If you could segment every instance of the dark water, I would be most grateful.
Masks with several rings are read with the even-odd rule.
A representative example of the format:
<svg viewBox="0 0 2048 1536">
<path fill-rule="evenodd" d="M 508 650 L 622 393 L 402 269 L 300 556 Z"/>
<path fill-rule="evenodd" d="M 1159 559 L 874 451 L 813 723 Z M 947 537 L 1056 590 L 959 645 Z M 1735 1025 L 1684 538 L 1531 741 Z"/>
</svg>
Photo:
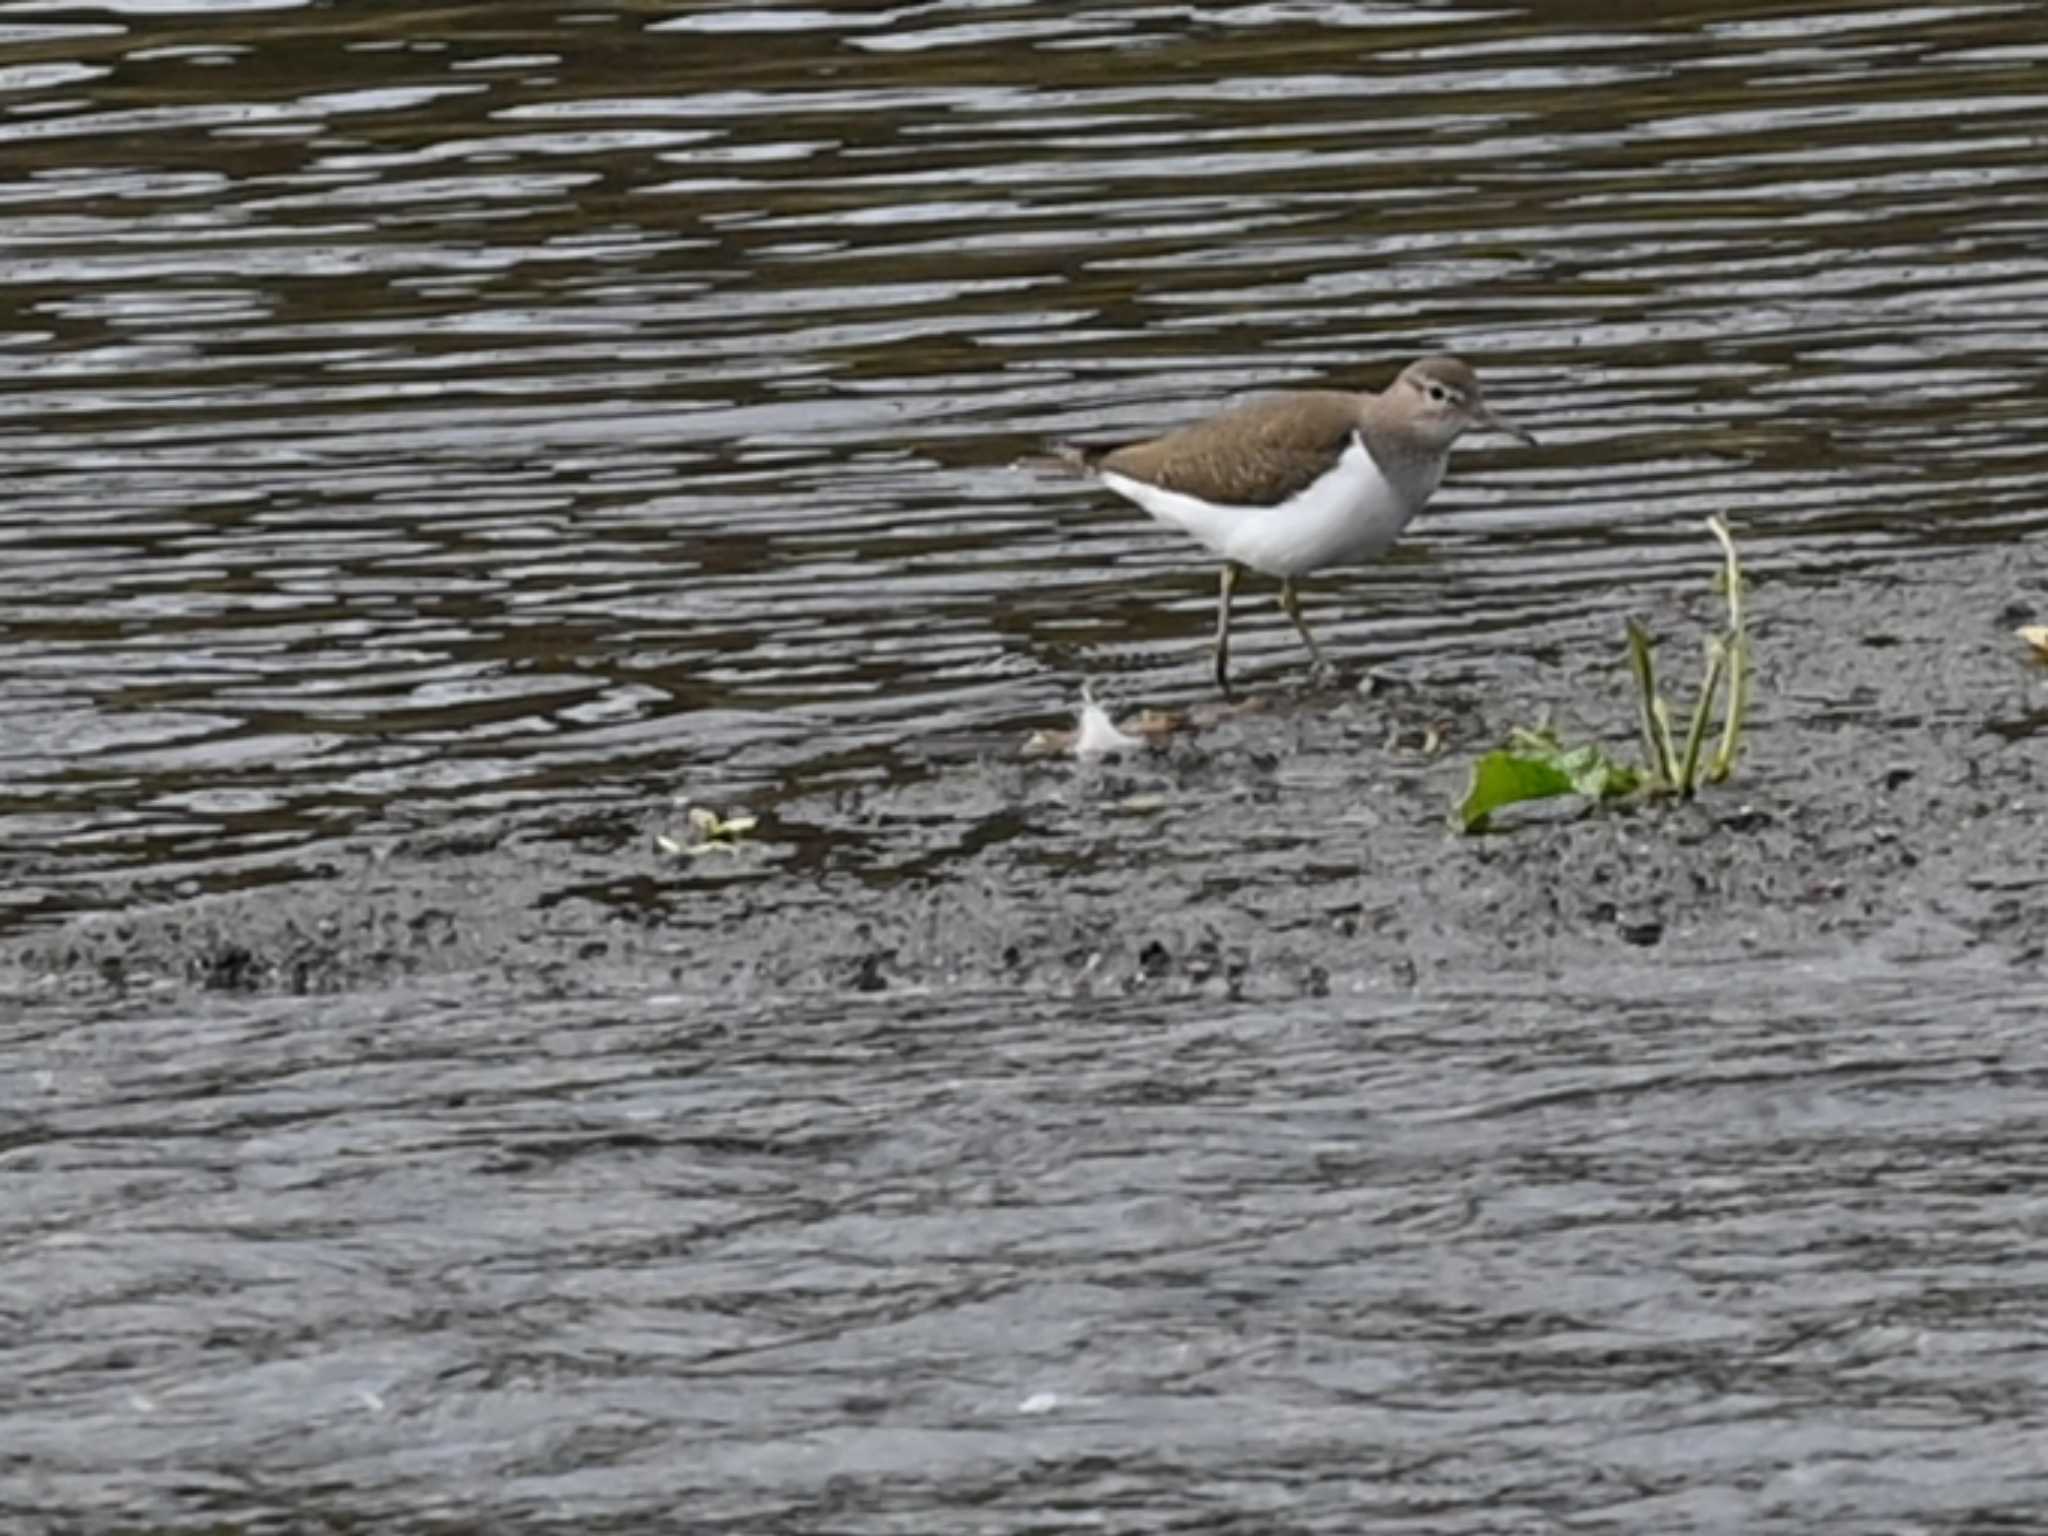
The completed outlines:
<svg viewBox="0 0 2048 1536">
<path fill-rule="evenodd" d="M 130 4 L 0 7 L 0 937 L 217 891 L 306 884 L 365 846 L 529 809 L 627 812 L 684 790 L 762 799 L 925 772 L 1066 712 L 1084 675 L 1150 704 L 1201 696 L 1210 576 L 1180 543 L 1092 493 L 1007 467 L 1046 437 L 1141 433 L 1247 389 L 1384 376 L 1419 350 L 1463 350 L 1543 447 L 1472 444 L 1400 556 L 1311 592 L 1333 652 L 1441 677 L 1611 632 L 1642 593 L 1698 584 L 1704 515 L 1727 512 L 1764 576 L 1814 589 L 1974 543 L 2026 551 L 2048 521 L 2048 35 L 2031 4 L 1590 6 L 916 4 L 889 8 Z M 328 1000 L 25 1001 L 0 1032 L 0 1513 L 26 1529 L 449 1529 L 1978 1531 L 2044 1529 L 2041 989 L 1960 961 L 1910 974 L 1788 971 L 1759 996 L 1706 969 L 1272 1007 L 1081 1002 L 502 997 L 428 985 Z M 1262 608 L 1239 641 L 1253 675 L 1294 667 L 1293 635 Z"/>
</svg>

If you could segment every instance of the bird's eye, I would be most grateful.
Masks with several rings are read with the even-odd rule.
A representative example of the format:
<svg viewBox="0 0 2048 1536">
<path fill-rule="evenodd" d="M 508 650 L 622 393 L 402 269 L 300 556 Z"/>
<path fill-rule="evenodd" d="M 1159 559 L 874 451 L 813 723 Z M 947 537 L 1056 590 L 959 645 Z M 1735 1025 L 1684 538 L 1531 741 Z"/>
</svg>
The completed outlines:
<svg viewBox="0 0 2048 1536">
<path fill-rule="evenodd" d="M 1441 384 L 1431 384 L 1428 391 L 1431 400 L 1441 402 L 1448 398 L 1448 391 Z"/>
</svg>

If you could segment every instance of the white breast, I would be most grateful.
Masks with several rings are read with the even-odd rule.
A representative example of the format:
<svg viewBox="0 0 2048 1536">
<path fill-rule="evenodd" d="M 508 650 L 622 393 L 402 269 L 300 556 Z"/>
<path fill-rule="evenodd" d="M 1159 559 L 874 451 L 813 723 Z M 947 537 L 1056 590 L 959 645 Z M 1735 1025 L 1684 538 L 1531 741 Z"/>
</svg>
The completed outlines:
<svg viewBox="0 0 2048 1536">
<path fill-rule="evenodd" d="M 1424 484 L 1401 488 L 1388 481 L 1356 434 L 1332 468 L 1287 501 L 1271 507 L 1215 504 L 1106 471 L 1101 482 L 1161 521 L 1182 529 L 1219 555 L 1273 577 L 1296 577 L 1328 565 L 1371 559 L 1383 554 L 1427 501 L 1441 475 L 1442 460 Z"/>
</svg>

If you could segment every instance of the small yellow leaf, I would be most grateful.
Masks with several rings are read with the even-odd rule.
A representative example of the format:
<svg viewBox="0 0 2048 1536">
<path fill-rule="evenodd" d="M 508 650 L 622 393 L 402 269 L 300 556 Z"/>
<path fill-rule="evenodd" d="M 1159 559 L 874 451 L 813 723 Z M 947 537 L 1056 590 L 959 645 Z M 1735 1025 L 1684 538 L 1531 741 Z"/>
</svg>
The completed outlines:
<svg viewBox="0 0 2048 1536">
<path fill-rule="evenodd" d="M 2022 626 L 2016 630 L 2016 635 L 2040 654 L 2048 657 L 2048 626 Z"/>
<path fill-rule="evenodd" d="M 759 823 L 756 816 L 745 814 L 722 817 L 707 807 L 693 806 L 687 810 L 687 819 L 692 839 L 679 848 L 682 853 L 694 856 L 714 847 L 733 853 L 738 839 L 755 829 Z"/>
<path fill-rule="evenodd" d="M 1070 751 L 1078 734 L 1071 730 L 1038 729 L 1033 731 L 1024 744 L 1023 755 L 1027 757 L 1062 755 Z"/>
</svg>

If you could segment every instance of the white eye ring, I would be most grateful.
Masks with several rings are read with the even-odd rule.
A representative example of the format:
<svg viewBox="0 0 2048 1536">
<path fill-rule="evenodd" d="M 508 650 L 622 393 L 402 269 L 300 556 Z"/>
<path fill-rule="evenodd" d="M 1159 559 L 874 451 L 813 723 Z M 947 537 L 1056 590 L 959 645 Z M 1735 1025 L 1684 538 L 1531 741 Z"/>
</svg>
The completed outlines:
<svg viewBox="0 0 2048 1536">
<path fill-rule="evenodd" d="M 1448 398 L 1448 391 L 1440 384 L 1431 384 L 1428 389 L 1428 393 L 1431 399 L 1440 402 Z"/>
</svg>

